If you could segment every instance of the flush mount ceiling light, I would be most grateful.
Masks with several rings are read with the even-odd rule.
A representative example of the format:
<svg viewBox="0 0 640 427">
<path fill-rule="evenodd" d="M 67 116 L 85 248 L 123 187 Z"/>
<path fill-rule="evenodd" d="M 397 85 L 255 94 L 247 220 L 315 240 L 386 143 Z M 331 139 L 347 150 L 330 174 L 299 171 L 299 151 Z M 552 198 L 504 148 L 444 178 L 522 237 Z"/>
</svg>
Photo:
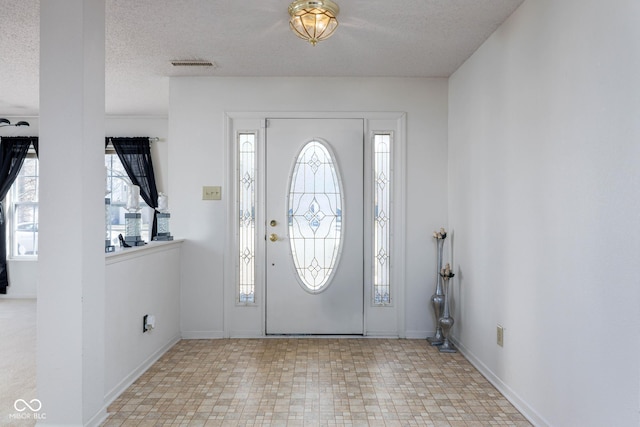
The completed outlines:
<svg viewBox="0 0 640 427">
<path fill-rule="evenodd" d="M 328 38 L 333 34 L 338 25 L 337 16 L 339 12 L 339 8 L 337 4 L 330 0 L 296 0 L 290 4 L 288 9 L 290 16 L 290 27 L 298 37 L 308 41 L 315 46 L 318 42 Z"/>
<path fill-rule="evenodd" d="M 18 121 L 17 123 L 13 124 L 7 119 L 5 118 L 0 118 L 0 127 L 11 126 L 17 126 L 15 127 L 22 126 L 30 126 L 28 122 L 24 121 Z"/>
</svg>

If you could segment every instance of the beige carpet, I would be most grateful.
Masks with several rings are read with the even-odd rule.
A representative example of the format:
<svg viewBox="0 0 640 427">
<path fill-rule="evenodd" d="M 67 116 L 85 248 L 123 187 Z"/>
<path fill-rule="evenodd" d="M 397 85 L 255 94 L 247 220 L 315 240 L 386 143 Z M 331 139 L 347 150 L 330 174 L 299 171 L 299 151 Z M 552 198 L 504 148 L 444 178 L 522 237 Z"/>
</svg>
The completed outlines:
<svg viewBox="0 0 640 427">
<path fill-rule="evenodd" d="M 0 299 L 0 426 L 23 426 L 36 425 L 34 420 L 17 418 L 28 411 L 18 412 L 14 407 L 16 400 L 21 399 L 28 402 L 37 397 L 36 390 L 36 299 Z"/>
</svg>

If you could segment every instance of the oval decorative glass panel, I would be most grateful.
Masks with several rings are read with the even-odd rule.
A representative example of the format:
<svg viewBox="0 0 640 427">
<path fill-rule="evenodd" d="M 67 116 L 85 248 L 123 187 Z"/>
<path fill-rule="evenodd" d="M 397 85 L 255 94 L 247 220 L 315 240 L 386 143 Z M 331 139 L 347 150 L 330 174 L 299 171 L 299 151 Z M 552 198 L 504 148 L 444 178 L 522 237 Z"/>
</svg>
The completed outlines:
<svg viewBox="0 0 640 427">
<path fill-rule="evenodd" d="M 322 291 L 329 284 L 340 255 L 342 230 L 342 190 L 337 165 L 328 147 L 320 141 L 314 140 L 304 145 L 296 159 L 291 178 L 288 199 L 288 218 L 289 238 L 293 262 L 299 279 L 305 290 L 314 293 Z"/>
</svg>

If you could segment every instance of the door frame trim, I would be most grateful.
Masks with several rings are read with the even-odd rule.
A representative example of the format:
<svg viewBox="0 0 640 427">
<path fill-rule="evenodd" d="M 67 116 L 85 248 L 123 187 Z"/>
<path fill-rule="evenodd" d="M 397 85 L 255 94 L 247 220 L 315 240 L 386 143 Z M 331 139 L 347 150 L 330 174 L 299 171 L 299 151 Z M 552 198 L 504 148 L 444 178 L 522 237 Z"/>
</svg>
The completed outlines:
<svg viewBox="0 0 640 427">
<path fill-rule="evenodd" d="M 258 132 L 257 174 L 256 179 L 258 192 L 256 202 L 259 209 L 259 218 L 264 219 L 265 165 L 264 145 L 266 119 L 271 118 L 337 119 L 352 118 L 364 120 L 365 143 L 367 147 L 373 133 L 390 131 L 394 133 L 393 163 L 393 178 L 395 182 L 393 196 L 393 227 L 391 263 L 392 267 L 393 299 L 389 306 L 373 306 L 371 296 L 371 290 L 366 281 L 367 275 L 365 271 L 363 327 L 363 336 L 406 337 L 405 319 L 406 235 L 406 144 L 406 112 L 238 112 L 226 111 L 224 115 L 226 148 L 224 154 L 227 167 L 224 185 L 229 196 L 226 205 L 229 221 L 225 237 L 223 307 L 224 337 L 266 337 L 265 279 L 264 274 L 266 245 L 262 238 L 256 238 L 256 304 L 236 305 L 236 228 L 236 186 L 235 143 L 236 131 L 248 130 L 242 127 L 236 128 L 236 121 L 254 121 Z M 256 223 L 256 236 L 263 236 L 266 232 L 264 221 L 259 219 Z M 365 204 L 372 199 L 365 193 Z M 367 180 L 367 165 L 365 161 L 365 183 Z M 246 325 L 244 318 L 251 318 Z"/>
</svg>

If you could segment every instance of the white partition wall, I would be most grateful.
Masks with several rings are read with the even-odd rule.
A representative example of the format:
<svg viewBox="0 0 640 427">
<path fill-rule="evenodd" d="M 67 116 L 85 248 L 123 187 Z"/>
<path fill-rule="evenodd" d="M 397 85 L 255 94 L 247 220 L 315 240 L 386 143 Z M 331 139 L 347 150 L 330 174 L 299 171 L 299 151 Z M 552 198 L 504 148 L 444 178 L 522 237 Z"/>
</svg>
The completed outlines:
<svg viewBox="0 0 640 427">
<path fill-rule="evenodd" d="M 152 242 L 145 246 L 121 250 L 106 255 L 105 336 L 105 364 L 104 368 L 105 382 L 104 397 L 105 405 L 109 405 L 160 357 L 180 339 L 179 321 L 180 269 L 180 261 L 182 240 L 175 240 L 171 242 Z M 155 328 L 144 331 L 143 327 L 145 315 L 155 317 Z"/>
</svg>

